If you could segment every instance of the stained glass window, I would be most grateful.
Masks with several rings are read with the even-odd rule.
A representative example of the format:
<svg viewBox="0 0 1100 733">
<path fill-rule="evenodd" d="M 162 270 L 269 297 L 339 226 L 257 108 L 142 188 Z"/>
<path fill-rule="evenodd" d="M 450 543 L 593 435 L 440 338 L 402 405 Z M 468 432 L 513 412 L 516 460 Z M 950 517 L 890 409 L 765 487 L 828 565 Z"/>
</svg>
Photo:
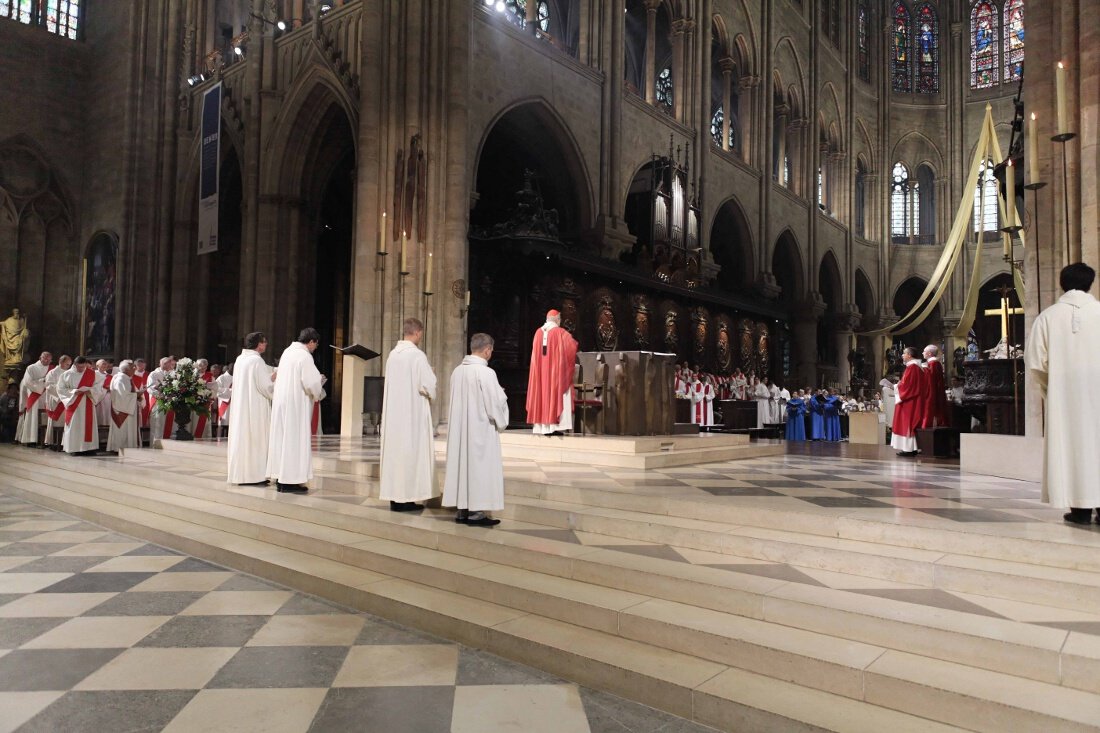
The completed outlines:
<svg viewBox="0 0 1100 733">
<path fill-rule="evenodd" d="M 81 0 L 0 0 L 0 18 L 9 18 L 22 23 L 43 27 L 50 32 L 74 40 L 78 38 L 80 20 Z"/>
<path fill-rule="evenodd" d="M 671 111 L 673 107 L 673 87 L 670 67 L 666 67 L 657 75 L 655 92 L 658 107 Z"/>
<path fill-rule="evenodd" d="M 1023 73 L 1024 51 L 1024 5 L 1023 0 L 1006 0 L 1004 8 L 1004 78 L 1006 82 L 1019 80 Z"/>
<path fill-rule="evenodd" d="M 505 0 L 505 7 L 511 14 L 515 23 L 522 28 L 526 28 L 526 6 L 527 0 Z M 538 1 L 538 27 L 543 33 L 548 32 L 549 26 L 549 7 L 545 0 Z"/>
<path fill-rule="evenodd" d="M 740 151 L 740 147 L 739 134 L 740 130 L 739 111 L 739 97 L 736 83 L 731 90 L 731 106 L 729 128 L 729 150 Z"/>
<path fill-rule="evenodd" d="M 819 166 L 817 173 L 817 203 L 820 208 L 825 208 L 824 191 L 824 182 L 822 168 Z"/>
<path fill-rule="evenodd" d="M 859 79 L 870 82 L 869 16 L 866 4 L 860 3 L 857 9 L 857 62 Z"/>
<path fill-rule="evenodd" d="M 855 232 L 857 236 L 866 237 L 865 222 L 866 170 L 862 160 L 858 160 L 856 169 L 855 180 L 854 211 L 854 216 Z"/>
<path fill-rule="evenodd" d="M 972 89 L 983 89 L 992 87 L 999 82 L 998 45 L 998 12 L 992 3 L 985 0 L 981 0 L 973 5 L 971 13 L 971 74 L 970 85 Z"/>
<path fill-rule="evenodd" d="M 994 164 L 992 159 L 982 163 L 979 170 L 978 182 L 975 192 L 973 223 L 974 231 L 979 231 L 984 227 L 985 232 L 996 232 L 999 228 L 999 189 L 997 181 L 994 175 Z"/>
<path fill-rule="evenodd" d="M 894 92 L 908 93 L 912 91 L 912 66 L 910 58 L 911 41 L 910 28 L 910 21 L 911 17 L 908 8 L 901 0 L 897 0 L 893 7 L 893 29 L 891 66 L 893 79 L 892 84 Z"/>
<path fill-rule="evenodd" d="M 724 116 L 723 108 L 720 105 L 715 111 L 711 121 L 711 134 L 715 145 L 722 148 L 722 132 Z"/>
<path fill-rule="evenodd" d="M 915 12 L 916 24 L 916 42 L 917 92 L 924 94 L 936 93 L 939 89 L 939 71 L 938 67 L 939 57 L 939 24 L 936 12 L 932 5 L 926 2 L 916 8 Z"/>
<path fill-rule="evenodd" d="M 784 157 L 783 164 L 782 185 L 786 187 L 790 186 L 792 178 L 791 161 L 789 155 Z"/>
<path fill-rule="evenodd" d="M 909 169 L 904 163 L 899 162 L 893 167 L 891 187 L 891 232 L 894 242 L 907 242 L 912 235 L 916 233 L 919 216 L 919 189 L 917 183 L 911 180 Z"/>
</svg>

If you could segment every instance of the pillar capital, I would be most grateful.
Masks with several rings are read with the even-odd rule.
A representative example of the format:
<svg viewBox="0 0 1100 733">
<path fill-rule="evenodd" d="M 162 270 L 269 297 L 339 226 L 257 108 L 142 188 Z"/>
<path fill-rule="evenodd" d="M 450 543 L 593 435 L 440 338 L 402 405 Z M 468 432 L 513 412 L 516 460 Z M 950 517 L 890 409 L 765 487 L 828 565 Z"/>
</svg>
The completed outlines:
<svg viewBox="0 0 1100 733">
<path fill-rule="evenodd" d="M 774 300 L 781 294 L 782 289 L 778 284 L 773 274 L 769 272 L 760 272 L 756 280 L 755 285 L 756 291 L 763 297 L 768 300 Z"/>
<path fill-rule="evenodd" d="M 794 310 L 794 315 L 798 320 L 807 321 L 817 321 L 823 316 L 827 308 L 826 304 L 820 293 L 812 290 L 803 301 L 797 304 Z"/>
<path fill-rule="evenodd" d="M 735 59 L 729 56 L 719 58 L 717 62 L 724 75 L 730 75 L 736 68 L 736 63 Z"/>
<path fill-rule="evenodd" d="M 745 90 L 751 90 L 760 84 L 760 76 L 746 75 L 739 78 L 738 83 L 740 89 Z"/>
<path fill-rule="evenodd" d="M 672 23 L 672 27 L 673 33 L 679 35 L 692 33 L 694 30 L 696 25 L 694 20 L 681 18 Z"/>
<path fill-rule="evenodd" d="M 839 312 L 835 313 L 832 318 L 834 326 L 839 333 L 847 334 L 851 334 L 861 327 L 863 318 L 857 306 L 853 304 L 845 304 Z"/>
<path fill-rule="evenodd" d="M 647 12 L 655 15 L 657 11 L 662 4 L 663 0 L 645 0 L 644 4 Z"/>
</svg>

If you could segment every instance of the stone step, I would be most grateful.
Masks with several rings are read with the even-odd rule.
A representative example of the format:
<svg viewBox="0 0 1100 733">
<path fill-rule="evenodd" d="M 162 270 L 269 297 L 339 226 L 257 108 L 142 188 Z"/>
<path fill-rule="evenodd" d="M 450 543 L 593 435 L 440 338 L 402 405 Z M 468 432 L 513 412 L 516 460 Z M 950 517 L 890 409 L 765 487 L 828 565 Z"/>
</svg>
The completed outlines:
<svg viewBox="0 0 1100 733">
<path fill-rule="evenodd" d="M 1066 644 L 1071 632 L 999 619 L 856 594 L 678 562 L 504 532 L 471 532 L 444 520 L 398 514 L 308 497 L 265 498 L 263 489 L 225 490 L 223 484 L 201 479 L 189 480 L 186 487 L 149 469 L 127 467 L 125 480 L 141 484 L 128 489 L 133 498 L 121 500 L 170 514 L 193 510 L 220 515 L 195 520 L 263 538 L 288 527 L 293 536 L 279 536 L 279 542 L 348 562 L 336 549 L 314 546 L 314 540 L 344 543 L 357 550 L 359 542 L 379 538 L 580 581 L 619 591 L 673 601 L 905 651 L 1100 692 L 1100 682 L 1088 672 L 1100 670 L 1100 663 L 1087 650 L 1090 637 L 1074 632 L 1072 644 Z M 81 462 L 78 483 L 115 492 L 127 490 L 127 483 L 118 481 L 119 468 L 103 461 Z M 72 482 L 72 475 L 62 467 L 36 465 L 29 471 L 17 465 L 11 470 L 14 476 Z M 227 505 L 223 510 L 206 505 L 206 501 Z M 244 512 L 247 508 L 261 513 L 260 518 Z M 1084 643 L 1086 651 L 1075 651 Z"/>
<path fill-rule="evenodd" d="M 789 730 L 792 721 L 826 730 L 942 731 L 951 729 L 895 708 L 907 708 L 934 715 L 946 724 L 984 731 L 1097 730 L 1091 723 L 1100 719 L 1100 697 L 1062 688 L 891 651 L 876 654 L 858 645 L 846 657 L 820 661 L 826 672 L 843 661 L 865 664 L 862 685 L 848 689 L 839 681 L 819 681 L 813 688 L 700 658 L 469 597 L 317 557 L 275 544 L 240 536 L 68 490 L 39 484 L 35 489 L 13 488 L 13 493 L 208 559 L 235 567 L 384 616 L 396 618 L 459 641 L 566 676 L 726 730 L 738 730 L 747 713 L 753 716 L 755 730 Z M 807 696 L 826 707 L 847 713 L 823 728 L 820 710 L 800 704 Z M 791 670 L 812 679 L 814 673 L 772 660 L 778 674 Z M 855 698 L 822 689 L 821 685 L 843 688 Z M 676 609 L 650 609 L 650 620 Z M 764 703 L 758 704 L 745 690 L 754 690 Z M 704 639 L 720 630 L 703 628 Z M 940 682 L 948 678 L 958 691 Z"/>
<path fill-rule="evenodd" d="M 993 529 L 971 524 L 957 528 L 896 523 L 885 517 L 869 518 L 815 510 L 809 506 L 795 510 L 781 510 L 733 504 L 710 498 L 641 494 L 597 488 L 558 485 L 551 482 L 512 478 L 505 481 L 509 499 L 536 499 L 563 505 L 582 506 L 588 509 L 624 510 L 639 515 L 706 521 L 728 525 L 769 529 L 779 527 L 791 532 L 924 550 L 1006 560 L 1027 557 L 1037 565 L 1100 572 L 1100 535 L 1057 525 L 1016 527 L 999 524 Z"/>
</svg>

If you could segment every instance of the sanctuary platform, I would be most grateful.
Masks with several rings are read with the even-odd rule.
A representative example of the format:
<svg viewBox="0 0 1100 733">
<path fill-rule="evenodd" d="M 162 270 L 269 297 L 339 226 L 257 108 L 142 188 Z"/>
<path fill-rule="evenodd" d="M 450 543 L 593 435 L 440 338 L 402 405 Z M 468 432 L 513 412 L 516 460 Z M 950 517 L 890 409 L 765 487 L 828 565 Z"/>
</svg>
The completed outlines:
<svg viewBox="0 0 1100 733">
<path fill-rule="evenodd" d="M 318 440 L 316 490 L 305 497 L 225 484 L 224 446 L 211 442 L 177 443 L 115 457 L 80 458 L 0 445 L 0 492 L 87 519 L 103 526 L 446 637 L 729 732 L 810 730 L 907 733 L 1100 730 L 1100 527 L 1066 526 L 1057 511 L 1040 504 L 1035 483 L 963 474 L 954 463 L 897 460 L 888 449 L 872 446 L 800 446 L 795 454 L 646 469 L 506 458 L 506 507 L 493 530 L 454 524 L 447 509 L 400 515 L 377 499 L 377 443 L 328 437 Z M 0 553 L 19 554 L 17 541 Z"/>
</svg>

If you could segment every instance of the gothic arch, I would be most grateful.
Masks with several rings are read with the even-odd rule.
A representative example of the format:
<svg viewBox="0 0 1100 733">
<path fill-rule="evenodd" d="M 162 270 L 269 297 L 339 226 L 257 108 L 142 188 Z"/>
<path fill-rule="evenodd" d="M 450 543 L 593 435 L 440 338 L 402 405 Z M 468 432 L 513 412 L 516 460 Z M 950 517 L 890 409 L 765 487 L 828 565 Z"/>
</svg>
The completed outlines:
<svg viewBox="0 0 1100 733">
<path fill-rule="evenodd" d="M 782 231 L 777 238 L 772 250 L 772 273 L 781 289 L 780 300 L 791 308 L 806 296 L 804 269 L 800 246 L 792 231 L 788 228 Z"/>
<path fill-rule="evenodd" d="M 805 70 L 792 39 L 787 35 L 778 40 L 775 46 L 774 60 L 776 72 L 789 80 L 788 85 L 788 96 L 793 89 L 793 96 L 800 100 L 806 99 L 806 93 Z"/>
<path fill-rule="evenodd" d="M 576 213 L 577 227 L 581 232 L 593 227 L 595 206 L 594 193 L 585 159 L 577 140 L 568 124 L 547 100 L 542 97 L 530 97 L 510 102 L 494 115 L 486 126 L 477 145 L 471 170 L 470 191 L 477 191 L 481 165 L 484 157 L 486 142 L 502 121 L 515 118 L 519 123 L 541 127 L 564 155 L 562 162 L 576 190 L 578 209 Z"/>
<path fill-rule="evenodd" d="M 829 312 L 837 312 L 845 300 L 843 281 L 838 259 L 830 247 L 822 257 L 819 263 L 817 288 L 827 304 Z"/>
<path fill-rule="evenodd" d="M 718 207 L 711 223 L 710 236 L 710 248 L 715 262 L 723 268 L 718 277 L 718 284 L 725 290 L 748 289 L 755 279 L 756 269 L 754 259 L 755 246 L 751 227 L 743 209 L 736 197 L 731 196 Z"/>
<path fill-rule="evenodd" d="M 871 282 L 861 267 L 856 267 L 854 275 L 855 289 L 854 298 L 855 304 L 859 309 L 865 322 L 877 313 L 877 308 L 874 289 L 871 284 Z"/>
<path fill-rule="evenodd" d="M 892 148 L 890 160 L 894 162 L 900 161 L 906 163 L 914 171 L 922 164 L 928 164 L 935 171 L 944 171 L 943 156 L 940 147 L 927 136 L 917 131 L 912 131 L 901 137 Z"/>
<path fill-rule="evenodd" d="M 304 153 L 308 146 L 293 143 L 297 140 L 310 140 L 301 132 L 319 129 L 332 104 L 337 105 L 343 112 L 352 130 L 358 130 L 358 106 L 339 79 L 328 67 L 318 64 L 309 64 L 309 70 L 292 84 L 274 122 L 274 133 L 269 140 L 266 153 L 283 162 L 282 170 L 287 171 L 291 158 L 297 158 L 292 167 L 302 168 L 305 164 Z M 286 185 L 285 178 L 279 184 Z"/>
<path fill-rule="evenodd" d="M 862 144 L 858 150 L 863 157 L 869 173 L 875 172 L 877 169 L 875 154 L 876 150 L 871 141 L 871 137 L 862 118 L 857 117 L 855 123 L 858 139 Z"/>
</svg>

